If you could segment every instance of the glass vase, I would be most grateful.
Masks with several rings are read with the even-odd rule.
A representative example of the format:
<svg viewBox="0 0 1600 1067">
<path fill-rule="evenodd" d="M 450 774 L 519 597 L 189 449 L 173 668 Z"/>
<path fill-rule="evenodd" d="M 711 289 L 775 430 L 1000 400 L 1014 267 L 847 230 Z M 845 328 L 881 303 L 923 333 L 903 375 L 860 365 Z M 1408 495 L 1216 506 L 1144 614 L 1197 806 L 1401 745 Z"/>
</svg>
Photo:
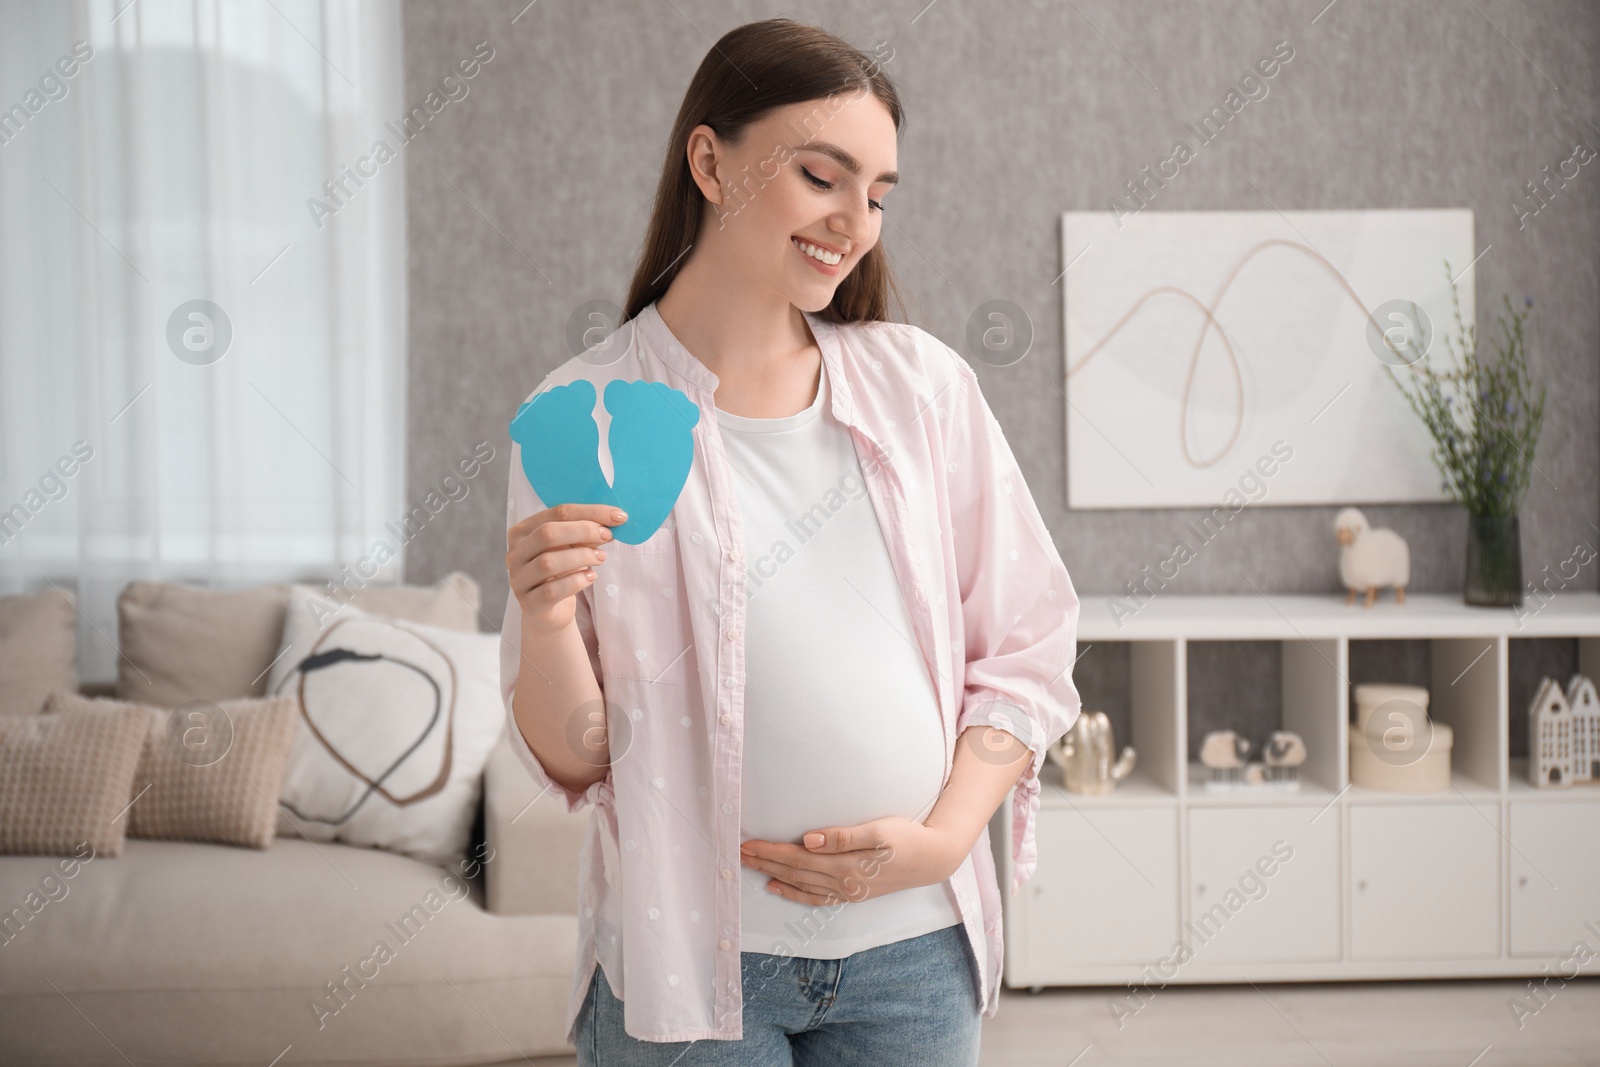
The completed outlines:
<svg viewBox="0 0 1600 1067">
<path fill-rule="evenodd" d="M 1464 595 L 1466 604 L 1492 607 L 1521 606 L 1524 601 L 1518 516 L 1468 515 L 1469 522 Z"/>
</svg>

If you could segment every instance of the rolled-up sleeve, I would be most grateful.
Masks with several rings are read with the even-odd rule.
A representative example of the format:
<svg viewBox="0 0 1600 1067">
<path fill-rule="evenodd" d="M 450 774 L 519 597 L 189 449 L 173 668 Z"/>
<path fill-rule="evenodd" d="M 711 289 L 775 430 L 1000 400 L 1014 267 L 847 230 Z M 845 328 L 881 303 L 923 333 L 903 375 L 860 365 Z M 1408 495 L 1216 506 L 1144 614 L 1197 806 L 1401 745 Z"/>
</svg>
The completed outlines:
<svg viewBox="0 0 1600 1067">
<path fill-rule="evenodd" d="M 956 736 L 972 725 L 986 725 L 1010 732 L 1030 748 L 1033 757 L 1012 795 L 1013 894 L 1029 880 L 1037 865 L 1035 826 L 1039 802 L 1039 773 L 1049 748 L 1064 735 L 1081 712 L 1081 700 L 1072 678 L 1079 613 L 1079 598 L 1002 430 L 982 394 L 974 371 L 949 347 L 944 348 L 955 365 L 955 378 L 949 389 L 947 481 L 964 628 L 965 680 Z"/>
<path fill-rule="evenodd" d="M 537 785 L 562 799 L 569 814 L 599 800 L 603 791 L 612 788 L 612 775 L 609 769 L 605 778 L 591 785 L 582 793 L 573 792 L 551 779 L 518 726 L 513 709 L 513 698 L 519 670 L 534 668 L 524 660 L 521 650 L 521 606 L 514 592 L 509 592 L 501 633 L 500 657 L 501 685 L 511 745 Z M 507 511 L 507 529 L 528 516 L 545 509 L 523 471 L 520 445 L 512 442 Z M 593 626 L 592 589 L 584 589 L 576 596 L 575 621 L 586 647 L 597 682 L 602 678 L 597 637 Z"/>
</svg>

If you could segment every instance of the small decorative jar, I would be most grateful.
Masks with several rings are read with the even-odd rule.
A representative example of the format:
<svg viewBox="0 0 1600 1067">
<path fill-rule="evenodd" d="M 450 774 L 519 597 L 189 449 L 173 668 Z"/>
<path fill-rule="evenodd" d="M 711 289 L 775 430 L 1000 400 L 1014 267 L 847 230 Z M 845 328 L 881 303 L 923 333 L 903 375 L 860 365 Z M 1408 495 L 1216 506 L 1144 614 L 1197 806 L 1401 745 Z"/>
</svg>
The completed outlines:
<svg viewBox="0 0 1600 1067">
<path fill-rule="evenodd" d="M 1447 724 L 1432 721 L 1427 715 L 1429 692 L 1425 688 L 1407 685 L 1373 683 L 1355 686 L 1356 717 L 1349 736 L 1350 783 L 1366 788 L 1398 792 L 1433 792 L 1449 790 L 1453 732 Z"/>
</svg>

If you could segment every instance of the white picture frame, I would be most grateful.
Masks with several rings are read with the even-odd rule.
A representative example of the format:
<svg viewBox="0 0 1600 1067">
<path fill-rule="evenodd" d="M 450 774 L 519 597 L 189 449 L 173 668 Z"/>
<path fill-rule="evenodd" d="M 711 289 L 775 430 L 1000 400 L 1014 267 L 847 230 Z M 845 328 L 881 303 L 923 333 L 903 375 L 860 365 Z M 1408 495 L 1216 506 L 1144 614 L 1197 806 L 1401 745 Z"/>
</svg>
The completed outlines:
<svg viewBox="0 0 1600 1067">
<path fill-rule="evenodd" d="M 1406 359 L 1383 341 L 1378 324 L 1401 344 L 1428 345 L 1426 358 L 1440 368 L 1450 365 L 1444 336 L 1457 336 L 1446 259 L 1458 288 L 1462 321 L 1473 323 L 1474 218 L 1469 208 L 1317 211 L 1068 211 L 1063 215 L 1064 319 L 1068 502 L 1072 509 L 1215 507 L 1242 494 L 1249 503 L 1278 506 L 1448 502 L 1434 461 L 1432 437 L 1383 368 L 1403 379 L 1414 376 Z M 1413 321 L 1412 302 L 1425 318 Z"/>
</svg>

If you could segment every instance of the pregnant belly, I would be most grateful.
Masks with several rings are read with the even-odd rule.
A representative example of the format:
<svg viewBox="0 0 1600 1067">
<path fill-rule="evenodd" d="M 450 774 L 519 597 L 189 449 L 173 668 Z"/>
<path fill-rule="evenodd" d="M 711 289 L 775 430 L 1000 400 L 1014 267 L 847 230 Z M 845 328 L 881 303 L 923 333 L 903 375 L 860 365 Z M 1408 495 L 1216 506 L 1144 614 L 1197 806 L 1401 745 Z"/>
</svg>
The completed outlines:
<svg viewBox="0 0 1600 1067">
<path fill-rule="evenodd" d="M 823 715 L 747 716 L 742 775 L 741 838 L 799 843 L 806 831 L 828 826 L 850 826 L 891 815 L 921 820 L 933 809 L 944 783 L 945 740 L 936 707 L 914 701 L 902 706 L 875 705 L 869 712 L 857 708 Z"/>
</svg>

